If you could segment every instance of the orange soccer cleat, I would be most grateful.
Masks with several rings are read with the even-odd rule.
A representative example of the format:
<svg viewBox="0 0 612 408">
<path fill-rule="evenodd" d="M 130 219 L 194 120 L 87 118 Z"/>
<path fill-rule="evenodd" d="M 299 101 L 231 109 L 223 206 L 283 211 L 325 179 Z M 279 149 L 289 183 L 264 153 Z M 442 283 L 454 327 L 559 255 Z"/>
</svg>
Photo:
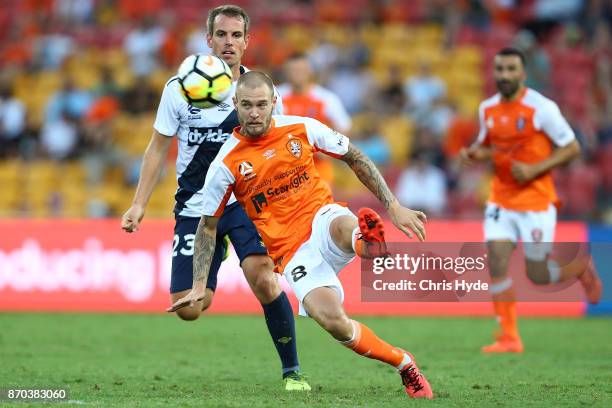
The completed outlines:
<svg viewBox="0 0 612 408">
<path fill-rule="evenodd" d="M 591 304 L 596 304 L 600 302 L 602 289 L 602 284 L 594 265 L 592 259 L 590 263 L 584 272 L 578 278 L 584 289 L 587 297 L 588 302 Z"/>
<path fill-rule="evenodd" d="M 375 258 L 389 255 L 384 236 L 384 225 L 380 216 L 373 210 L 369 208 L 361 208 L 358 212 L 358 222 L 361 235 L 356 242 L 356 248 L 355 248 L 357 255 L 363 258 Z"/>
<path fill-rule="evenodd" d="M 493 344 L 482 347 L 481 350 L 484 353 L 522 353 L 524 349 L 521 339 L 517 336 L 515 337 L 505 334 L 496 335 L 496 340 Z"/>
<path fill-rule="evenodd" d="M 410 398 L 423 398 L 432 399 L 434 398 L 432 389 L 429 383 L 417 366 L 413 356 L 409 353 L 404 351 L 410 357 L 412 361 L 399 371 L 405 391 Z"/>
</svg>

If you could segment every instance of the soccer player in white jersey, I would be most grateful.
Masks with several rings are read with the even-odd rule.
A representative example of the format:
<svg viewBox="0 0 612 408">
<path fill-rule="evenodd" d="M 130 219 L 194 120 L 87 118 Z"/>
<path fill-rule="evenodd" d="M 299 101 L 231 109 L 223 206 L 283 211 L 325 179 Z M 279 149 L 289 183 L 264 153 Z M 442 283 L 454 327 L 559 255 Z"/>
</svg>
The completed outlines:
<svg viewBox="0 0 612 408">
<path fill-rule="evenodd" d="M 209 166 L 225 141 L 239 123 L 232 101 L 235 89 L 235 82 L 231 94 L 219 105 L 209 109 L 200 109 L 189 105 L 180 94 L 177 76 L 167 82 L 162 95 L 151 140 L 144 154 L 140 178 L 132 205 L 122 217 L 122 228 L 128 232 L 136 231 L 144 215 L 146 206 L 164 164 L 172 138 L 177 135 L 179 142 L 179 151 L 177 163 L 178 188 L 176 194 L 174 239 L 178 243 L 172 257 L 171 295 L 172 303 L 191 291 L 193 278 L 193 243 L 202 208 L 203 196 L 202 190 Z M 220 220 L 217 238 L 217 244 L 206 286 L 206 296 L 194 305 L 177 311 L 177 316 L 184 320 L 195 320 L 210 306 L 217 283 L 217 273 L 225 251 L 224 236 L 229 236 L 240 260 L 244 274 L 252 290 L 262 305 L 268 329 L 281 360 L 285 390 L 311 390 L 299 368 L 293 311 L 287 297 L 278 284 L 277 275 L 273 273 L 273 264 L 256 229 L 236 200 L 231 198 Z M 240 64 L 242 56 L 249 43 L 249 17 L 241 7 L 225 5 L 210 10 L 208 14 L 206 40 L 214 54 L 223 59 L 231 67 L 234 81 L 248 70 Z M 276 112 L 282 114 L 282 104 L 278 104 Z"/>
<path fill-rule="evenodd" d="M 532 89 L 525 87 L 525 59 L 521 51 L 511 48 L 504 48 L 497 53 L 494 60 L 494 76 L 499 93 L 481 103 L 479 111 L 480 131 L 477 141 L 469 148 L 461 151 L 461 158 L 465 165 L 474 160 L 493 160 L 494 174 L 489 200 L 485 210 L 484 233 L 488 248 L 488 262 L 492 283 L 490 287 L 500 327 L 493 344 L 483 347 L 482 352 L 490 353 L 523 352 L 523 345 L 517 328 L 516 297 L 512 280 L 508 273 L 510 257 L 520 239 L 524 242 L 527 275 L 535 284 L 542 285 L 578 278 L 584 287 L 589 302 L 597 303 L 601 295 L 601 284 L 588 254 L 576 258 L 573 262 L 561 263 L 551 253 L 559 201 L 554 186 L 551 170 L 572 160 L 580 154 L 580 148 L 571 128 L 554 102 Z"/>
</svg>

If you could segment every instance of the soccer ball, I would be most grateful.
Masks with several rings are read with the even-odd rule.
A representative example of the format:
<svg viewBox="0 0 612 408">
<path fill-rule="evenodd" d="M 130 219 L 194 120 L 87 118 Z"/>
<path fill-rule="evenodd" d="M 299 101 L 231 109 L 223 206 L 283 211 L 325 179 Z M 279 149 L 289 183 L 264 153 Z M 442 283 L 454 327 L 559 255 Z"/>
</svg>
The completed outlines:
<svg viewBox="0 0 612 408">
<path fill-rule="evenodd" d="M 232 80 L 232 72 L 226 62 L 214 55 L 198 54 L 189 56 L 183 61 L 178 70 L 178 75 L 181 93 L 185 100 L 191 105 L 198 108 L 208 108 L 217 105 L 227 98 L 231 90 Z"/>
</svg>

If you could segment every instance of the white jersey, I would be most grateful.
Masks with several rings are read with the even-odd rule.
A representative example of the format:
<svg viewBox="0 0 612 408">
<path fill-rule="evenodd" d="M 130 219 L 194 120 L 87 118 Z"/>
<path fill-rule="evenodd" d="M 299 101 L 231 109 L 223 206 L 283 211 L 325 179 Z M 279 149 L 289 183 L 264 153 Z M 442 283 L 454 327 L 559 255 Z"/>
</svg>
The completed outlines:
<svg viewBox="0 0 612 408">
<path fill-rule="evenodd" d="M 232 85 L 232 90 L 226 99 L 218 105 L 207 109 L 201 109 L 189 105 L 181 95 L 178 79 L 175 75 L 167 82 L 162 94 L 154 125 L 154 129 L 164 136 L 173 137 L 178 135 L 178 155 L 176 163 L 176 169 L 178 186 L 175 198 L 176 202 L 174 210 L 175 216 L 200 217 L 202 213 L 203 193 L 202 191 L 209 167 L 223 144 L 230 136 L 234 128 L 239 125 L 238 117 L 232 101 L 236 87 L 236 80 Z M 283 114 L 282 99 L 275 88 L 277 99 L 273 114 Z M 241 74 L 249 70 L 241 66 L 240 70 Z M 233 196 L 229 200 L 228 205 L 236 201 Z"/>
</svg>

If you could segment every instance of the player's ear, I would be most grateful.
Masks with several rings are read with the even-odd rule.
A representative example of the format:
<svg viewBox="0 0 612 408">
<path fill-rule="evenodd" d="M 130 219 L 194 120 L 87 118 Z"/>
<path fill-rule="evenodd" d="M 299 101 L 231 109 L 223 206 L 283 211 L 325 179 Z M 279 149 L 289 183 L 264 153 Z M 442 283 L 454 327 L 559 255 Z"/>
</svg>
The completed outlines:
<svg viewBox="0 0 612 408">
<path fill-rule="evenodd" d="M 235 95 L 232 98 L 233 103 L 235 108 L 237 109 L 238 107 L 238 101 Z"/>
<path fill-rule="evenodd" d="M 248 47 L 249 42 L 250 38 L 250 34 L 247 33 L 244 38 L 245 44 L 244 50 L 245 48 L 245 51 Z"/>
<path fill-rule="evenodd" d="M 208 31 L 206 34 L 206 39 L 207 45 L 212 51 L 212 36 Z"/>
</svg>

